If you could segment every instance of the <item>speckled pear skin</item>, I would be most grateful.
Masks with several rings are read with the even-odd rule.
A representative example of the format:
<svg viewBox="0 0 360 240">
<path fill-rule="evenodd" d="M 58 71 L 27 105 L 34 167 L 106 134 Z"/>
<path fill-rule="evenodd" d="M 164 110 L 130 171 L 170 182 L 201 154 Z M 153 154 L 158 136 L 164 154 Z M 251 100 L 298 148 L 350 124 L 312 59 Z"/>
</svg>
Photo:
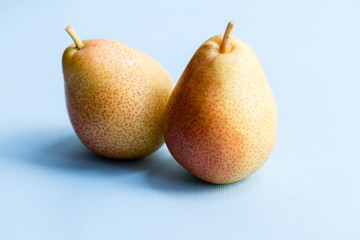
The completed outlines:
<svg viewBox="0 0 360 240">
<path fill-rule="evenodd" d="M 107 39 L 84 40 L 85 47 L 79 51 L 73 44 L 65 50 L 62 61 L 65 83 L 66 103 L 71 122 L 76 133 L 84 145 L 94 152 L 110 158 L 123 159 L 133 159 L 145 157 L 159 148 L 163 143 L 163 133 L 162 128 L 163 116 L 167 102 L 173 88 L 174 84 L 166 70 L 156 61 L 143 53 L 119 42 Z"/>
<path fill-rule="evenodd" d="M 192 58 L 175 87 L 170 97 L 164 116 L 164 137 L 168 148 L 174 158 L 185 168 L 198 177 L 211 183 L 222 184 L 234 182 L 247 177 L 259 169 L 270 156 L 276 139 L 278 123 L 276 103 L 272 91 L 259 61 L 252 49 L 243 41 L 233 36 L 230 40 L 231 52 L 220 54 L 219 49 L 224 35 L 217 35 L 203 43 Z"/>
</svg>

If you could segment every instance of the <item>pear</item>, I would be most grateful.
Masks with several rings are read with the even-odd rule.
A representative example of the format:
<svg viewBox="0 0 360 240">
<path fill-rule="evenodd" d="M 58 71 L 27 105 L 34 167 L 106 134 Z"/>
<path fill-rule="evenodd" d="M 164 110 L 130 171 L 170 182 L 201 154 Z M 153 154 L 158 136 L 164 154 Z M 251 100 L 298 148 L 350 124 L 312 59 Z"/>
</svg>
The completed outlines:
<svg viewBox="0 0 360 240">
<path fill-rule="evenodd" d="M 193 56 L 176 85 L 170 97 L 164 116 L 164 138 L 170 152 L 177 162 L 196 176 L 211 183 L 222 184 L 234 182 L 247 177 L 259 169 L 270 156 L 276 139 L 278 122 L 276 103 L 272 91 L 259 61 L 252 49 L 243 40 L 230 35 L 235 24 L 232 20 L 228 25 L 224 35 L 216 35 L 202 44 Z"/>
<path fill-rule="evenodd" d="M 66 102 L 69 116 L 75 132 L 84 145 L 92 151 L 109 158 L 126 159 L 142 158 L 158 149 L 164 143 L 162 127 L 163 117 L 167 102 L 174 85 L 173 81 L 165 69 L 155 60 L 143 53 L 120 42 L 108 39 L 97 39 L 81 41 L 73 29 L 69 25 L 66 30 L 74 40 L 75 44 L 70 45 L 63 54 L 62 62 L 65 84 Z"/>
</svg>

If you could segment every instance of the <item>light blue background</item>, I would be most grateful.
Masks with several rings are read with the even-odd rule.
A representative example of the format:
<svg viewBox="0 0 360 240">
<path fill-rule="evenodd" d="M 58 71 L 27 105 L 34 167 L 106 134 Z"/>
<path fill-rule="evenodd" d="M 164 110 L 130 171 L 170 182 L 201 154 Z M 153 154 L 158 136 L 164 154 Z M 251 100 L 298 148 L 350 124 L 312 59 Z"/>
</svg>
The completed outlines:
<svg viewBox="0 0 360 240">
<path fill-rule="evenodd" d="M 360 75 L 360 1 L 281 1 L 277 0 L 267 1 L 132 1 L 9 1 L 0 2 L 0 56 L 0 239 L 221 239 L 360 239 L 360 140 Z M 82 38 L 111 38 L 132 46 L 150 55 L 161 63 L 177 81 L 193 53 L 207 38 L 223 32 L 230 18 L 238 22 L 233 34 L 245 40 L 256 52 L 268 77 L 278 104 L 279 118 L 279 134 L 273 154 L 261 170 L 245 180 L 230 185 L 211 185 L 198 180 L 177 164 L 165 147 L 146 159 L 132 162 L 109 162 L 89 152 L 77 139 L 68 119 L 65 105 L 61 61 L 62 52 L 72 41 L 64 30 L 70 23 Z"/>
</svg>

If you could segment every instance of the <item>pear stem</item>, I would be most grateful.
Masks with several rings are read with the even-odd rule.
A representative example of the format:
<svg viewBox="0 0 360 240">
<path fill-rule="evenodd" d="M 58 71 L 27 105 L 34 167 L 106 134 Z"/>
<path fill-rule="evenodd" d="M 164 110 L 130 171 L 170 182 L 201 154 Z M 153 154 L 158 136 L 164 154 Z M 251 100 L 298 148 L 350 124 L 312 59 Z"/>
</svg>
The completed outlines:
<svg viewBox="0 0 360 240">
<path fill-rule="evenodd" d="M 71 37 L 75 43 L 76 47 L 80 50 L 84 47 L 84 44 L 83 43 L 78 36 L 73 28 L 72 28 L 69 24 L 65 30 Z"/>
<path fill-rule="evenodd" d="M 226 53 L 230 51 L 230 39 L 232 31 L 235 25 L 235 23 L 234 21 L 230 21 L 227 26 L 226 30 L 224 34 L 222 43 L 220 47 L 220 53 Z"/>
</svg>

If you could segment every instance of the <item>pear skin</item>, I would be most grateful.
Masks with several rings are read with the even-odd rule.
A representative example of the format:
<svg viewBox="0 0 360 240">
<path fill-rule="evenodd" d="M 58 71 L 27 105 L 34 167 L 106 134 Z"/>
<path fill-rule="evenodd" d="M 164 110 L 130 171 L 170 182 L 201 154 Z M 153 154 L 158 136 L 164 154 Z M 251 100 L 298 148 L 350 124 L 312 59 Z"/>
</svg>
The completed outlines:
<svg viewBox="0 0 360 240">
<path fill-rule="evenodd" d="M 234 23 L 230 22 L 225 35 L 218 35 L 211 38 L 202 44 L 193 56 L 171 94 L 164 116 L 164 138 L 170 152 L 177 162 L 196 176 L 211 183 L 222 184 L 234 182 L 247 177 L 259 169 L 269 157 L 275 144 L 278 124 L 276 103 L 273 94 L 258 58 L 250 47 L 245 42 L 238 38 L 230 35 Z"/>
<path fill-rule="evenodd" d="M 162 128 L 163 116 L 167 102 L 173 88 L 173 83 L 167 71 L 155 60 L 141 52 L 122 43 L 108 39 L 98 39 L 81 41 L 70 26 L 67 30 L 75 42 L 66 49 L 63 55 L 62 62 L 65 84 L 66 102 L 69 116 L 75 132 L 84 145 L 94 152 L 110 158 L 125 159 L 142 158 L 158 149 L 163 143 L 163 133 Z"/>
</svg>

